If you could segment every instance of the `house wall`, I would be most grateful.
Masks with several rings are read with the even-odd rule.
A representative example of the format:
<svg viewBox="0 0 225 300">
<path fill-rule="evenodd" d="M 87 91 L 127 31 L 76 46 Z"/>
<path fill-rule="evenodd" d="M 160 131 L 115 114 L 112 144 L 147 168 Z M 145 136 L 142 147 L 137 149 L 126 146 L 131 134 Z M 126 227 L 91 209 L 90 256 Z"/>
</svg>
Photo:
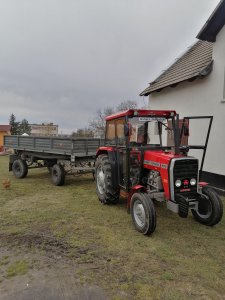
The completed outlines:
<svg viewBox="0 0 225 300">
<path fill-rule="evenodd" d="M 225 101 L 225 86 L 224 88 L 225 80 L 225 25 L 218 35 L 216 43 L 214 44 L 213 53 L 214 64 L 213 69 L 210 75 L 203 79 L 198 79 L 192 82 L 185 82 L 180 84 L 174 88 L 169 87 L 164 89 L 160 92 L 155 92 L 149 95 L 149 109 L 174 109 L 179 113 L 181 117 L 197 115 L 213 115 L 214 118 L 203 170 L 221 175 L 225 175 Z M 200 121 L 200 126 L 196 125 L 192 128 L 190 128 L 190 143 L 194 142 L 196 145 L 198 141 L 202 141 L 205 133 L 203 123 Z M 200 153 L 193 150 L 191 154 L 200 158 Z"/>
</svg>

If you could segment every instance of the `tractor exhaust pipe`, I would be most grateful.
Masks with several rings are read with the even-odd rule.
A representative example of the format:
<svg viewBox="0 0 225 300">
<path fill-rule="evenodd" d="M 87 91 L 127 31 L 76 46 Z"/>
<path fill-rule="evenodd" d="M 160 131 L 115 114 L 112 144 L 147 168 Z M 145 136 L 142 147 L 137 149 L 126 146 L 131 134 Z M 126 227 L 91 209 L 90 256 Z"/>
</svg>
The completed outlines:
<svg viewBox="0 0 225 300">
<path fill-rule="evenodd" d="M 174 130 L 174 134 L 175 150 L 175 154 L 178 155 L 180 154 L 180 136 L 179 121 L 179 114 L 177 114 L 175 118 Z"/>
</svg>

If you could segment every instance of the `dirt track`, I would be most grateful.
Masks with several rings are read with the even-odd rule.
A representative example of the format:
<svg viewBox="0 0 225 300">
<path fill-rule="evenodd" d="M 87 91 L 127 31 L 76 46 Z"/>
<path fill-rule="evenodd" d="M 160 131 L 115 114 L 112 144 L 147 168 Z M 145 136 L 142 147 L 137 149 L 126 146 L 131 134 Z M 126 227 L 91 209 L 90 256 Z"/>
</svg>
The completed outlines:
<svg viewBox="0 0 225 300">
<path fill-rule="evenodd" d="M 46 237 L 34 236 L 29 235 L 21 237 L 10 235 L 11 236 L 0 235 L 0 239 L 3 245 L 0 249 L 0 261 L 3 257 L 7 258 L 14 257 L 15 260 L 25 259 L 31 267 L 28 273 L 20 276 L 16 276 L 9 279 L 5 279 L 1 284 L 0 289 L 0 300 L 10 300 L 14 299 L 19 300 L 46 300 L 69 300 L 80 299 L 89 300 L 87 299 L 99 300 L 108 299 L 105 292 L 99 286 L 83 286 L 81 281 L 78 275 L 80 266 L 79 264 L 75 264 L 73 259 L 68 257 L 72 255 L 71 247 L 52 238 L 48 239 Z M 83 254 L 81 253 L 86 253 L 87 249 L 73 249 L 75 257 Z M 11 258 L 11 261 L 7 261 L 7 264 L 14 262 Z"/>
</svg>

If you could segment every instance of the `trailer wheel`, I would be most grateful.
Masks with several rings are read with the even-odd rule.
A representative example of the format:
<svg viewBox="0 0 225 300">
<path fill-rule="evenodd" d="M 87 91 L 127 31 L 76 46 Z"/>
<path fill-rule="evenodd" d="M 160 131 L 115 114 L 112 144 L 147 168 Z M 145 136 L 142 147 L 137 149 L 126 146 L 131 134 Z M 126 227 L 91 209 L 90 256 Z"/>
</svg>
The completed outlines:
<svg viewBox="0 0 225 300">
<path fill-rule="evenodd" d="M 202 192 L 203 196 L 200 197 L 198 203 L 198 210 L 192 210 L 192 213 L 195 219 L 200 223 L 204 224 L 208 226 L 213 226 L 220 222 L 222 218 L 223 214 L 223 205 L 221 200 L 219 196 L 213 189 L 207 187 L 203 187 Z"/>
<path fill-rule="evenodd" d="M 21 159 L 16 159 L 13 163 L 12 167 L 13 175 L 14 173 L 15 177 L 20 178 L 25 178 L 27 176 L 28 172 L 28 167 L 26 163 L 27 162 Z"/>
<path fill-rule="evenodd" d="M 156 225 L 156 213 L 155 208 L 153 202 L 149 196 L 145 193 L 134 193 L 131 199 L 131 212 L 132 220 L 136 229 L 140 232 L 145 235 L 149 235 L 155 231 Z"/>
<path fill-rule="evenodd" d="M 114 188 L 112 184 L 112 176 L 111 165 L 108 156 L 104 154 L 98 156 L 95 165 L 95 170 L 96 190 L 97 194 L 100 201 L 104 204 L 115 204 L 118 202 L 119 198 L 119 191 Z"/>
<path fill-rule="evenodd" d="M 52 181 L 54 184 L 54 185 L 58 186 L 62 186 L 64 184 L 65 180 L 65 173 L 64 169 L 61 165 L 57 164 L 53 165 L 53 166 L 51 170 L 51 175 Z"/>
</svg>

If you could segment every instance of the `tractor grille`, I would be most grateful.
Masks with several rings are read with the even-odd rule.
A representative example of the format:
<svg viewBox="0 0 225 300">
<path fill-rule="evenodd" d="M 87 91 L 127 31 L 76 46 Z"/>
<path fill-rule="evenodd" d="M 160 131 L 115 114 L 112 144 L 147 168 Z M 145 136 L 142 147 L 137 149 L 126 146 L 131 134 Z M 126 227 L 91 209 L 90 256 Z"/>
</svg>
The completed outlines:
<svg viewBox="0 0 225 300">
<path fill-rule="evenodd" d="M 178 179 L 192 178 L 196 178 L 198 174 L 198 160 L 196 159 L 191 159 L 185 160 L 178 160 L 175 162 L 174 169 L 174 178 L 175 180 Z"/>
<path fill-rule="evenodd" d="M 183 158 L 185 159 L 178 159 L 174 161 L 173 169 L 170 170 L 172 173 L 170 177 L 171 181 L 171 198 L 175 200 L 176 200 L 176 195 L 180 194 L 188 198 L 191 198 L 197 191 L 198 184 L 197 184 L 193 186 L 190 184 L 190 180 L 194 178 L 198 182 L 198 160 L 193 158 L 193 159 L 188 158 L 188 159 Z M 178 188 L 175 184 L 176 180 L 180 180 L 182 185 Z"/>
</svg>

